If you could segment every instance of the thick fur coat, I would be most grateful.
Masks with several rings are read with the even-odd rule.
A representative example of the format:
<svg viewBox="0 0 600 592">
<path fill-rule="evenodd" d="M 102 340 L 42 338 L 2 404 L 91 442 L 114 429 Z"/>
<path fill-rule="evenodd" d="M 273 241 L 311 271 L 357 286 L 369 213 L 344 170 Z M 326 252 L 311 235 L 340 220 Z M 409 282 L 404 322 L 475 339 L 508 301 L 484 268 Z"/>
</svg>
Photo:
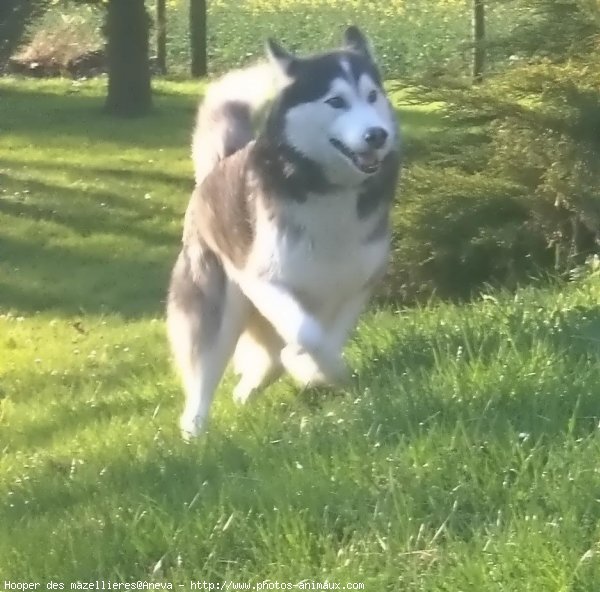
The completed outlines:
<svg viewBox="0 0 600 592">
<path fill-rule="evenodd" d="M 197 183 L 185 216 L 182 248 L 172 273 L 167 310 L 169 335 L 174 356 L 183 378 L 186 402 L 180 425 L 185 437 L 197 435 L 205 425 L 214 393 L 231 358 L 240 379 L 233 395 L 240 403 L 286 371 L 303 384 L 343 384 L 347 371 L 341 352 L 378 279 L 383 275 L 389 254 L 389 216 L 399 169 L 399 139 L 396 120 L 365 37 L 356 27 L 348 28 L 343 49 L 301 58 L 290 54 L 274 41 L 267 42 L 268 63 L 228 74 L 210 87 L 198 113 L 192 147 Z M 257 136 L 253 131 L 253 116 L 272 97 Z"/>
</svg>

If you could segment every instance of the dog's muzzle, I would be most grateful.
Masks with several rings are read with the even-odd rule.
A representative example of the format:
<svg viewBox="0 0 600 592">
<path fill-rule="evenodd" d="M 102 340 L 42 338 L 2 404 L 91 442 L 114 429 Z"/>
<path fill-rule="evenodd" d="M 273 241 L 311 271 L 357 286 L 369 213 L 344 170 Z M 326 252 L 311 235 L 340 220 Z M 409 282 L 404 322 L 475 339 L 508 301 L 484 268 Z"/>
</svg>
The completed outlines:
<svg viewBox="0 0 600 592">
<path fill-rule="evenodd" d="M 359 152 L 353 151 L 349 147 L 339 140 L 335 138 L 331 138 L 330 143 L 340 152 L 353 163 L 355 167 L 365 174 L 373 174 L 378 171 L 381 163 L 377 150 L 371 143 L 367 142 L 369 146 L 367 150 Z M 387 137 L 387 133 L 383 130 L 386 135 L 382 143 L 379 147 L 383 146 Z"/>
</svg>

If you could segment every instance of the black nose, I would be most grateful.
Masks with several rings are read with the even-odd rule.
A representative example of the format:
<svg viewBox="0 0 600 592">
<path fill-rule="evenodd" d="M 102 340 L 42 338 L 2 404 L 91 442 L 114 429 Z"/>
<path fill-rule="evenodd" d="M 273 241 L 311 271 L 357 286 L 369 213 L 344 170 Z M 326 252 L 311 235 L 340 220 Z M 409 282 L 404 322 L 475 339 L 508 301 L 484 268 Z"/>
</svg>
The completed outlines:
<svg viewBox="0 0 600 592">
<path fill-rule="evenodd" d="M 384 129 L 380 127 L 372 127 L 367 129 L 365 133 L 364 138 L 369 147 L 376 149 L 379 149 L 383 147 L 386 141 L 388 136 L 388 132 Z"/>
</svg>

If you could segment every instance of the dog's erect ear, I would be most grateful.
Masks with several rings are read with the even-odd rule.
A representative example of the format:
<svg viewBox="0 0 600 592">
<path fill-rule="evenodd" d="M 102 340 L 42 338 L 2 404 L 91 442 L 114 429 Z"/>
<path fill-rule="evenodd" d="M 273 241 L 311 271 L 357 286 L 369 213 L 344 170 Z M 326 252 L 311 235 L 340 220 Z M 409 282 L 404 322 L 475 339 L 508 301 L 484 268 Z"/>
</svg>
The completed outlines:
<svg viewBox="0 0 600 592">
<path fill-rule="evenodd" d="M 265 44 L 266 53 L 270 62 L 278 68 L 286 75 L 290 76 L 292 72 L 297 59 L 293 54 L 289 52 L 278 42 L 271 38 L 268 38 Z"/>
<path fill-rule="evenodd" d="M 372 61 L 374 61 L 374 59 L 370 43 L 367 38 L 359 28 L 353 25 L 347 28 L 344 34 L 344 41 L 346 46 L 362 55 Z"/>
</svg>

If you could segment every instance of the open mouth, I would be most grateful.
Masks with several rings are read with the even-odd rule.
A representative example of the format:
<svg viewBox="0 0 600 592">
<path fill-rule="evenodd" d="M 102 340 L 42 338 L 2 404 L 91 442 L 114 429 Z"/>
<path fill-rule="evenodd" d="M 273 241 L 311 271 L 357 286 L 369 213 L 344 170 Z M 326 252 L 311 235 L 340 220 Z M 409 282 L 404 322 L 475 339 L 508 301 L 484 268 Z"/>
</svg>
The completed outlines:
<svg viewBox="0 0 600 592">
<path fill-rule="evenodd" d="M 330 143 L 353 163 L 355 167 L 365 174 L 373 174 L 379 170 L 380 162 L 376 150 L 369 150 L 362 152 L 353 152 L 350 148 L 340 141 L 334 138 L 330 138 Z"/>
</svg>

